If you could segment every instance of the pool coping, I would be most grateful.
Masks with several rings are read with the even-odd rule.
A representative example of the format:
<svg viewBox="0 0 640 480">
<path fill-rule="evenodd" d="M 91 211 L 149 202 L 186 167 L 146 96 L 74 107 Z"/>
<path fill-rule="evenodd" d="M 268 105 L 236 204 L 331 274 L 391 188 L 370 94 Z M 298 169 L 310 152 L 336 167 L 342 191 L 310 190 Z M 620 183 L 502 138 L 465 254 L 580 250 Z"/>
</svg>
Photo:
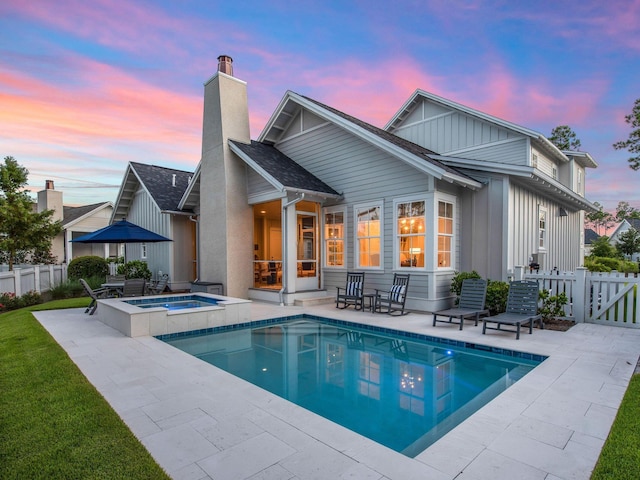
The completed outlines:
<svg viewBox="0 0 640 480">
<path fill-rule="evenodd" d="M 500 348 L 515 348 L 545 356 L 549 359 L 412 460 L 222 371 L 151 337 L 126 338 L 79 312 L 33 312 L 173 478 L 248 478 L 252 476 L 284 478 L 337 478 L 344 475 L 365 478 L 428 478 L 444 479 L 493 478 L 588 478 L 601 449 L 638 358 L 640 330 L 581 324 L 566 332 L 539 331 L 515 341 L 513 334 L 481 335 L 479 329 L 468 325 L 463 331 L 446 327 L 431 327 L 430 316 L 414 313 L 400 319 L 374 314 L 336 310 L 328 306 L 306 307 L 279 307 L 255 302 L 252 306 L 252 319 L 259 320 L 299 312 L 379 327 L 425 334 Z"/>
</svg>

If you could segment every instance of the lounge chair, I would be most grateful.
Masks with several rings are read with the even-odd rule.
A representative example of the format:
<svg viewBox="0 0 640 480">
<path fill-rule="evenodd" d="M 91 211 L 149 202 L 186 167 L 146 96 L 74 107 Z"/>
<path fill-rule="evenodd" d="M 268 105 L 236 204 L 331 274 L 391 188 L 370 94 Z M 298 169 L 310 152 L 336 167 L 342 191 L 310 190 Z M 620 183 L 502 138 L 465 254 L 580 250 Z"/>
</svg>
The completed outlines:
<svg viewBox="0 0 640 480">
<path fill-rule="evenodd" d="M 410 276 L 410 274 L 400 274 L 396 273 L 394 276 L 392 285 L 389 290 L 382 290 L 376 289 L 375 294 L 375 311 L 382 313 L 393 314 L 393 312 L 400 312 L 399 315 L 405 315 L 410 312 L 405 312 L 405 304 Z"/>
<path fill-rule="evenodd" d="M 538 306 L 539 290 L 537 281 L 514 281 L 510 283 L 507 301 L 506 312 L 493 316 L 483 318 L 483 334 L 485 334 L 487 329 L 494 330 L 502 330 L 501 325 L 515 326 L 516 330 L 508 330 L 516 332 L 516 339 L 519 339 L 520 333 L 521 325 L 529 325 L 529 332 L 531 335 L 534 322 L 538 321 L 540 328 L 544 328 L 541 315 L 537 313 Z M 494 322 L 497 326 L 488 326 Z"/>
<path fill-rule="evenodd" d="M 362 309 L 364 305 L 364 272 L 348 272 L 345 288 L 337 287 L 336 308 L 340 308 L 343 309 L 350 305 L 354 305 L 355 309 Z"/>
<path fill-rule="evenodd" d="M 489 310 L 485 308 L 485 304 L 487 288 L 487 281 L 479 278 L 469 278 L 463 280 L 459 302 L 457 307 L 439 311 L 433 313 L 433 327 L 438 322 L 453 324 L 459 324 L 459 330 L 463 330 L 464 320 L 469 318 L 474 320 L 477 327 L 480 316 L 484 316 L 489 315 Z M 447 319 L 438 319 L 438 317 L 447 317 Z M 457 323 L 454 319 L 458 319 Z"/>
<path fill-rule="evenodd" d="M 139 278 L 135 279 L 129 279 L 125 280 L 123 290 L 122 297 L 128 297 L 143 296 L 145 292 L 146 286 L 146 280 L 143 278 Z"/>
<path fill-rule="evenodd" d="M 161 277 L 155 284 L 148 286 L 148 290 L 149 294 L 154 295 L 158 295 L 163 293 L 167 286 L 168 282 L 169 275 L 165 273 Z"/>
<path fill-rule="evenodd" d="M 93 315 L 98 307 L 97 300 L 103 298 L 108 298 L 108 288 L 101 288 L 93 290 L 84 279 L 80 279 L 80 282 L 88 296 L 91 298 L 91 302 L 87 307 L 84 313 L 89 313 L 89 315 Z"/>
</svg>

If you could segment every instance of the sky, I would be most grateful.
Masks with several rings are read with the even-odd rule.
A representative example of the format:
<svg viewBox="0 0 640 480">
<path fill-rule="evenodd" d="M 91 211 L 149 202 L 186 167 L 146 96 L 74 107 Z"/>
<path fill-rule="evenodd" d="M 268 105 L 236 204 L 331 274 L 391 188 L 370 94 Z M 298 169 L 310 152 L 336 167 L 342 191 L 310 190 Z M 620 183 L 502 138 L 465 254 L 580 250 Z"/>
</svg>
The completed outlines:
<svg viewBox="0 0 640 480">
<path fill-rule="evenodd" d="M 12 156 L 29 171 L 29 191 L 38 192 L 49 178 L 63 194 L 66 206 L 115 201 L 128 163 L 132 161 L 191 171 L 197 166 L 201 152 L 204 83 L 216 72 L 219 54 L 232 56 L 235 76 L 248 83 L 251 137 L 256 139 L 287 90 L 302 94 L 382 128 L 418 88 L 550 136 L 554 126 L 569 125 L 599 166 L 586 172 L 587 198 L 613 211 L 620 200 L 640 209 L 640 172 L 628 168 L 629 152 L 613 150 L 612 143 L 630 138 L 631 126 L 624 122 L 640 92 L 640 0 L 495 0 L 468 0 L 246 1 L 2 0 L 0 7 L 0 158 Z"/>
</svg>

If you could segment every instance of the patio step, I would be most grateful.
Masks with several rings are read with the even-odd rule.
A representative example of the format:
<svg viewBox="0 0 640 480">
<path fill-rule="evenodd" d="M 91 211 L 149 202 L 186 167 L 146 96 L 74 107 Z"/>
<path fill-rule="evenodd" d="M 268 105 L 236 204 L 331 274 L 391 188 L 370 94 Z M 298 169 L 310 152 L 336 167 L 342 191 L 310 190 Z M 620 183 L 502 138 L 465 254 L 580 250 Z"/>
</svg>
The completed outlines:
<svg viewBox="0 0 640 480">
<path fill-rule="evenodd" d="M 296 299 L 294 303 L 295 306 L 299 306 L 304 307 L 326 304 L 335 303 L 335 296 L 323 296 L 325 297 L 306 298 L 300 299 Z"/>
</svg>

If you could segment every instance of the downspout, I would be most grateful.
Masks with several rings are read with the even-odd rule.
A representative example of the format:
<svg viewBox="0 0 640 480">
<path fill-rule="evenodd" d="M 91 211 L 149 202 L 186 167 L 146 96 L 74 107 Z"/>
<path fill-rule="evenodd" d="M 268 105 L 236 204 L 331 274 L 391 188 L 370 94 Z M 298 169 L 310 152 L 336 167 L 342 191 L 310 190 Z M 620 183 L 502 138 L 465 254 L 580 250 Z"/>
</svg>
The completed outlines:
<svg viewBox="0 0 640 480">
<path fill-rule="evenodd" d="M 287 239 L 288 235 L 287 222 L 287 208 L 301 201 L 305 198 L 305 193 L 301 193 L 299 197 L 287 203 L 282 206 L 282 220 L 283 224 L 282 233 L 283 231 L 282 240 L 283 263 L 282 276 L 282 286 L 279 292 L 280 306 L 284 306 L 283 294 L 287 287 L 286 282 L 287 275 L 289 266 L 287 264 L 285 272 L 285 262 L 288 257 L 287 245 L 288 245 Z"/>
</svg>

